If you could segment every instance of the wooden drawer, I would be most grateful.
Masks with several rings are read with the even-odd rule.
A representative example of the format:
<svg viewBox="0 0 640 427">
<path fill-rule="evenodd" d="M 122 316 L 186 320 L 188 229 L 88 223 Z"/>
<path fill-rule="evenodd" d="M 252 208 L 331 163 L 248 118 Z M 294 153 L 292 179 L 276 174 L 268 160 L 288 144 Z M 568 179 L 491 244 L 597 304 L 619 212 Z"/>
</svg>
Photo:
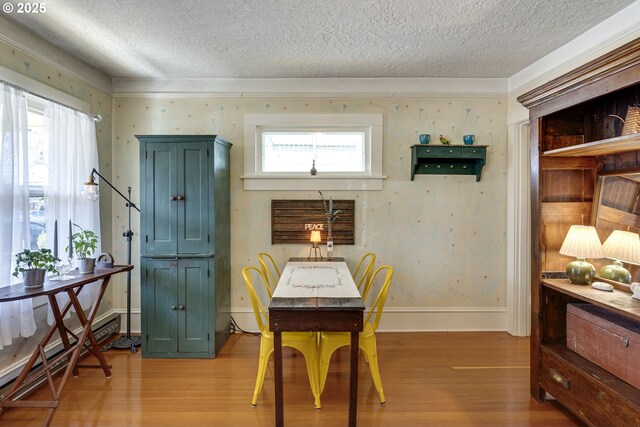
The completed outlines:
<svg viewBox="0 0 640 427">
<path fill-rule="evenodd" d="M 418 146 L 417 151 L 418 156 L 433 157 L 444 157 L 461 156 L 463 147 L 447 146 Z"/>
<path fill-rule="evenodd" d="M 640 323 L 591 304 L 568 304 L 567 309 L 567 347 L 637 388 L 640 388 Z"/>
<path fill-rule="evenodd" d="M 640 398 L 638 390 L 627 384 L 616 381 L 612 375 L 594 365 L 575 353 L 560 345 L 542 347 L 540 378 L 540 386 L 573 412 L 592 426 L 628 427 L 633 426 L 640 426 Z"/>
<path fill-rule="evenodd" d="M 464 146 L 466 147 L 461 147 L 462 149 L 462 156 L 465 158 L 480 158 L 484 159 L 486 154 L 486 147 L 485 147 Z"/>
</svg>

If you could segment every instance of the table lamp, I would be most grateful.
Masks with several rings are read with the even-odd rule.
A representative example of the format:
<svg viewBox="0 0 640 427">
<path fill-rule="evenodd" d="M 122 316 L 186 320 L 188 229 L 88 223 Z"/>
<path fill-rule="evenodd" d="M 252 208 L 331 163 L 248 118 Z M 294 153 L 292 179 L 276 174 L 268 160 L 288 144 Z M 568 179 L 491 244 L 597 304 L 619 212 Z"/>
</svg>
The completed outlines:
<svg viewBox="0 0 640 427">
<path fill-rule="evenodd" d="M 614 260 L 612 264 L 602 267 L 599 274 L 601 277 L 627 284 L 631 284 L 631 275 L 629 271 L 623 267 L 623 262 L 638 265 L 640 265 L 640 237 L 637 233 L 619 230 L 614 230 L 604 243 L 603 247 L 606 258 Z"/>
<path fill-rule="evenodd" d="M 563 255 L 573 256 L 577 259 L 566 265 L 566 274 L 572 283 L 589 285 L 596 273 L 595 267 L 591 264 L 585 261 L 586 258 L 605 258 L 605 254 L 596 230 L 593 226 L 572 225 L 569 230 L 560 249 L 559 253 Z"/>
<path fill-rule="evenodd" d="M 321 248 L 320 250 L 319 244 L 321 241 L 321 235 L 319 230 L 312 230 L 311 233 L 310 237 L 310 241 L 312 244 L 309 254 L 309 260 L 311 257 L 311 252 L 313 249 L 314 253 L 314 258 L 317 259 L 318 257 L 318 252 L 320 252 L 320 258 L 322 258 Z"/>
</svg>

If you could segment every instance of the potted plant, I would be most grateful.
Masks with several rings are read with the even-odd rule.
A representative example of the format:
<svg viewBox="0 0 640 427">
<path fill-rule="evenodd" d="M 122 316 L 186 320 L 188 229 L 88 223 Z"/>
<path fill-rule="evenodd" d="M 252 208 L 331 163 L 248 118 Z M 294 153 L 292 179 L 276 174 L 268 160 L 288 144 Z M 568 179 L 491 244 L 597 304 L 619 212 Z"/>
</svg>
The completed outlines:
<svg viewBox="0 0 640 427">
<path fill-rule="evenodd" d="M 60 259 L 54 256 L 50 249 L 45 249 L 35 250 L 25 249 L 16 255 L 16 266 L 13 275 L 17 277 L 20 272 L 23 276 L 23 282 L 25 287 L 38 287 L 43 286 L 46 272 L 50 272 L 59 273 L 56 266 Z"/>
<path fill-rule="evenodd" d="M 332 197 L 329 198 L 329 201 L 326 200 L 322 192 L 323 191 L 319 191 L 320 196 L 321 196 L 327 220 L 327 239 L 326 237 L 327 245 L 327 257 L 330 261 L 333 257 L 333 240 L 332 229 L 333 223 L 339 218 L 339 214 L 343 212 L 340 210 L 334 210 L 334 203 Z"/>
<path fill-rule="evenodd" d="M 93 231 L 84 229 L 76 224 L 72 224 L 80 230 L 72 235 L 72 242 L 75 253 L 77 254 L 78 268 L 80 274 L 89 274 L 93 272 L 95 268 L 96 258 L 91 256 L 95 253 L 98 240 L 98 236 Z"/>
</svg>

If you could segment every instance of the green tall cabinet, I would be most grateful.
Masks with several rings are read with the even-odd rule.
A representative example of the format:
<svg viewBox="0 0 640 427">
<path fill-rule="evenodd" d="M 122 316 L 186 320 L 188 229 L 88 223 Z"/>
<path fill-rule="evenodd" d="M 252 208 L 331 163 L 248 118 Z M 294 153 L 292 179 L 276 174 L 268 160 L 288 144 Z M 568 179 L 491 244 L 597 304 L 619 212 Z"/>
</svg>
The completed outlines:
<svg viewBox="0 0 640 427">
<path fill-rule="evenodd" d="M 229 153 L 231 144 L 215 135 L 136 135 L 140 143 L 141 209 L 141 296 L 143 357 L 168 358 L 214 358 L 218 353 L 230 334 L 230 216 L 229 193 Z"/>
</svg>

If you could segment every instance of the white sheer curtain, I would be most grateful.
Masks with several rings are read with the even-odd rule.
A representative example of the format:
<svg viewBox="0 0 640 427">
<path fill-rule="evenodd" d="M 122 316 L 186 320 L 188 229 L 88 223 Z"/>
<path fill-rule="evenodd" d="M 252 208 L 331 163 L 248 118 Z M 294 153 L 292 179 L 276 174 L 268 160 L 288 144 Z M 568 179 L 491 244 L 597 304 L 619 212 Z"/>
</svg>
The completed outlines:
<svg viewBox="0 0 640 427">
<path fill-rule="evenodd" d="M 30 248 L 29 207 L 28 152 L 27 139 L 28 138 L 26 92 L 0 81 L 0 234 L 0 287 L 8 285 L 14 281 L 11 275 L 15 260 L 14 255 L 26 248 Z M 11 344 L 13 338 L 32 336 L 36 330 L 31 299 L 19 301 L 0 303 L 0 349 Z"/>
<path fill-rule="evenodd" d="M 49 144 L 48 185 L 45 189 L 45 200 L 47 212 L 47 230 L 53 230 L 54 220 L 58 220 L 58 234 L 59 238 L 58 257 L 65 260 L 67 256 L 65 249 L 68 244 L 68 226 L 69 220 L 85 229 L 93 230 L 102 240 L 100 229 L 99 204 L 90 201 L 81 195 L 83 183 L 87 181 L 93 168 L 98 169 L 98 157 L 95 124 L 93 117 L 49 101 L 45 108 L 45 128 L 48 132 Z M 79 297 L 85 311 L 95 299 L 97 288 L 95 284 L 85 287 Z M 66 296 L 59 294 L 58 303 L 62 305 L 68 300 Z M 53 247 L 52 233 L 48 233 L 48 247 Z M 48 322 L 53 324 L 53 318 L 49 309 Z M 100 253 L 100 242 L 99 240 L 96 256 Z M 73 232 L 79 231 L 74 226 Z"/>
</svg>

